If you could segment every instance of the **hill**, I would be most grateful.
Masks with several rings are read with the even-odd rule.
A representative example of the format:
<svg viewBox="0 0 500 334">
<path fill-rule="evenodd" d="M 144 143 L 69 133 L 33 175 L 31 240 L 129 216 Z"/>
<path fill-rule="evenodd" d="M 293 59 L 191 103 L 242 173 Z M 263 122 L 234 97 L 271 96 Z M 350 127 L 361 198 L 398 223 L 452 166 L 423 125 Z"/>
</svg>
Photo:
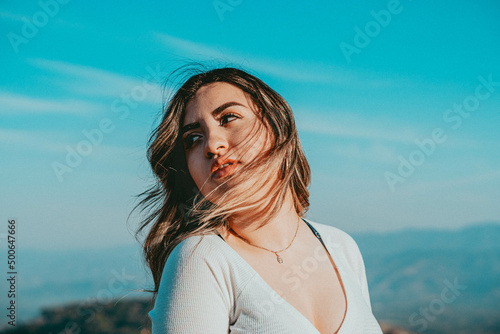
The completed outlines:
<svg viewBox="0 0 500 334">
<path fill-rule="evenodd" d="M 500 225 L 491 223 L 472 226 L 454 231 L 446 230 L 408 230 L 383 234 L 370 234 L 354 235 L 364 257 L 374 313 L 378 319 L 394 323 L 417 332 L 434 333 L 500 333 L 500 247 Z"/>
<path fill-rule="evenodd" d="M 420 333 L 478 333 L 487 334 L 500 333 L 500 231 L 500 223 L 471 226 L 457 230 L 405 230 L 387 233 L 369 233 L 353 235 L 364 257 L 373 309 L 378 320 Z M 61 252 L 19 249 L 19 285 L 17 319 L 19 326 L 43 319 L 56 319 L 55 310 L 60 310 L 58 305 L 79 305 L 80 318 L 86 319 L 86 309 L 90 308 L 97 319 L 103 316 L 102 310 L 119 300 L 117 305 L 140 298 L 146 301 L 149 295 L 139 290 L 151 287 L 152 281 L 142 264 L 140 249 L 136 245 L 97 250 L 78 250 Z M 61 313 L 61 319 L 71 318 L 69 314 Z M 1 280 L 0 289 L 5 292 L 5 283 Z M 0 299 L 0 306 L 4 307 L 4 299 Z M 0 326 L 5 325 L 5 319 L 1 319 Z M 112 317 L 110 312 L 105 318 Z"/>
<path fill-rule="evenodd" d="M 29 323 L 12 330 L 5 330 L 0 334 L 36 334 L 59 333 L 105 334 L 151 334 L 151 324 L 147 316 L 147 311 L 151 306 L 150 300 L 146 299 L 123 299 L 100 305 L 89 304 L 84 307 L 77 303 L 57 307 L 49 308 L 43 310 L 41 316 Z M 384 334 L 412 334 L 399 327 L 389 324 L 381 324 Z"/>
</svg>

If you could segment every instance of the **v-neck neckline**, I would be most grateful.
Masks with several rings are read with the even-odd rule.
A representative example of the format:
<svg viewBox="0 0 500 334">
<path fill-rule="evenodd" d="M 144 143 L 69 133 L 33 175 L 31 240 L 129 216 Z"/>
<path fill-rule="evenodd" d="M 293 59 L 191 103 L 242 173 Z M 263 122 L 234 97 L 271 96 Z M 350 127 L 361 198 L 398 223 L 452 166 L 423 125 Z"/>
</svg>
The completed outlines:
<svg viewBox="0 0 500 334">
<path fill-rule="evenodd" d="M 303 218 L 301 218 L 309 227 L 318 239 L 327 252 L 331 259 L 333 263 L 333 268 L 337 277 L 342 288 L 343 293 L 346 307 L 341 324 L 333 334 L 338 334 L 342 333 L 342 329 L 345 328 L 344 324 L 346 319 L 349 305 L 348 306 L 347 288 L 342 277 L 341 270 L 337 265 L 337 258 L 334 258 L 334 256 L 328 247 L 323 241 L 318 231 L 308 222 Z M 259 278 L 261 282 L 265 284 L 269 290 L 278 295 L 283 300 L 285 305 L 286 305 L 296 313 L 312 327 L 317 333 L 321 333 L 308 318 L 303 314 L 295 307 L 277 293 L 262 277 L 244 258 L 225 241 L 221 235 L 217 233 L 217 240 L 220 236 L 221 241 L 235 254 L 241 263 L 250 268 L 250 272 L 251 271 Z"/>
</svg>

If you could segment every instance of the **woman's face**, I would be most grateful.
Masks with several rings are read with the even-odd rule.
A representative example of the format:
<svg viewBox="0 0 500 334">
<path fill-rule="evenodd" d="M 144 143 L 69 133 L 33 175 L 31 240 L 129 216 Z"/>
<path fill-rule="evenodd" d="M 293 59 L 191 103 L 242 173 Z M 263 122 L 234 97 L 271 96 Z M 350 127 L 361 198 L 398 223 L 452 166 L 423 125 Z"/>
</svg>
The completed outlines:
<svg viewBox="0 0 500 334">
<path fill-rule="evenodd" d="M 250 162 L 262 152 L 269 142 L 266 128 L 262 127 L 258 134 L 254 134 L 256 130 L 262 123 L 256 115 L 256 108 L 251 100 L 241 89 L 228 83 L 216 82 L 201 87 L 187 105 L 181 129 L 181 135 L 184 147 L 187 165 L 191 176 L 204 197 L 226 180 L 240 166 Z M 224 186 L 230 186 L 229 180 Z"/>
</svg>

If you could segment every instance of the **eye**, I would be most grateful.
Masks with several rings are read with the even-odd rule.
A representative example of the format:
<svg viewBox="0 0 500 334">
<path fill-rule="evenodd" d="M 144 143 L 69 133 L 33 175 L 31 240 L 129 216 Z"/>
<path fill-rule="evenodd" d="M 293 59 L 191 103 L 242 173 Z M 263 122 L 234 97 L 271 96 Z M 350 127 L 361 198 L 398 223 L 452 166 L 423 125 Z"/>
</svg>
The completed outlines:
<svg viewBox="0 0 500 334">
<path fill-rule="evenodd" d="M 224 125 L 226 124 L 231 121 L 227 119 L 234 118 L 239 118 L 238 116 L 232 113 L 228 113 L 220 117 L 220 121 L 221 125 Z"/>
<path fill-rule="evenodd" d="M 197 142 L 197 138 L 201 136 L 197 134 L 188 134 L 183 138 L 184 146 L 185 144 L 185 149 L 189 149 Z"/>
</svg>

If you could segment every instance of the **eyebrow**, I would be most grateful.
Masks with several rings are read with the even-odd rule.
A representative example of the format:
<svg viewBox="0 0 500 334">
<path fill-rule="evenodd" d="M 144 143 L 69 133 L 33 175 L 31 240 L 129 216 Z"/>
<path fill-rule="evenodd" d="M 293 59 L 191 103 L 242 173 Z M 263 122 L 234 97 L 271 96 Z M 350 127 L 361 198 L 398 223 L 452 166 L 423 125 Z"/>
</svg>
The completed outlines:
<svg viewBox="0 0 500 334">
<path fill-rule="evenodd" d="M 218 107 L 211 112 L 212 116 L 216 118 L 226 109 L 232 106 L 244 106 L 243 104 L 236 102 L 227 102 Z M 195 122 L 186 125 L 181 128 L 180 135 L 181 136 L 186 132 L 193 129 L 200 127 L 200 123 L 199 122 Z"/>
</svg>

